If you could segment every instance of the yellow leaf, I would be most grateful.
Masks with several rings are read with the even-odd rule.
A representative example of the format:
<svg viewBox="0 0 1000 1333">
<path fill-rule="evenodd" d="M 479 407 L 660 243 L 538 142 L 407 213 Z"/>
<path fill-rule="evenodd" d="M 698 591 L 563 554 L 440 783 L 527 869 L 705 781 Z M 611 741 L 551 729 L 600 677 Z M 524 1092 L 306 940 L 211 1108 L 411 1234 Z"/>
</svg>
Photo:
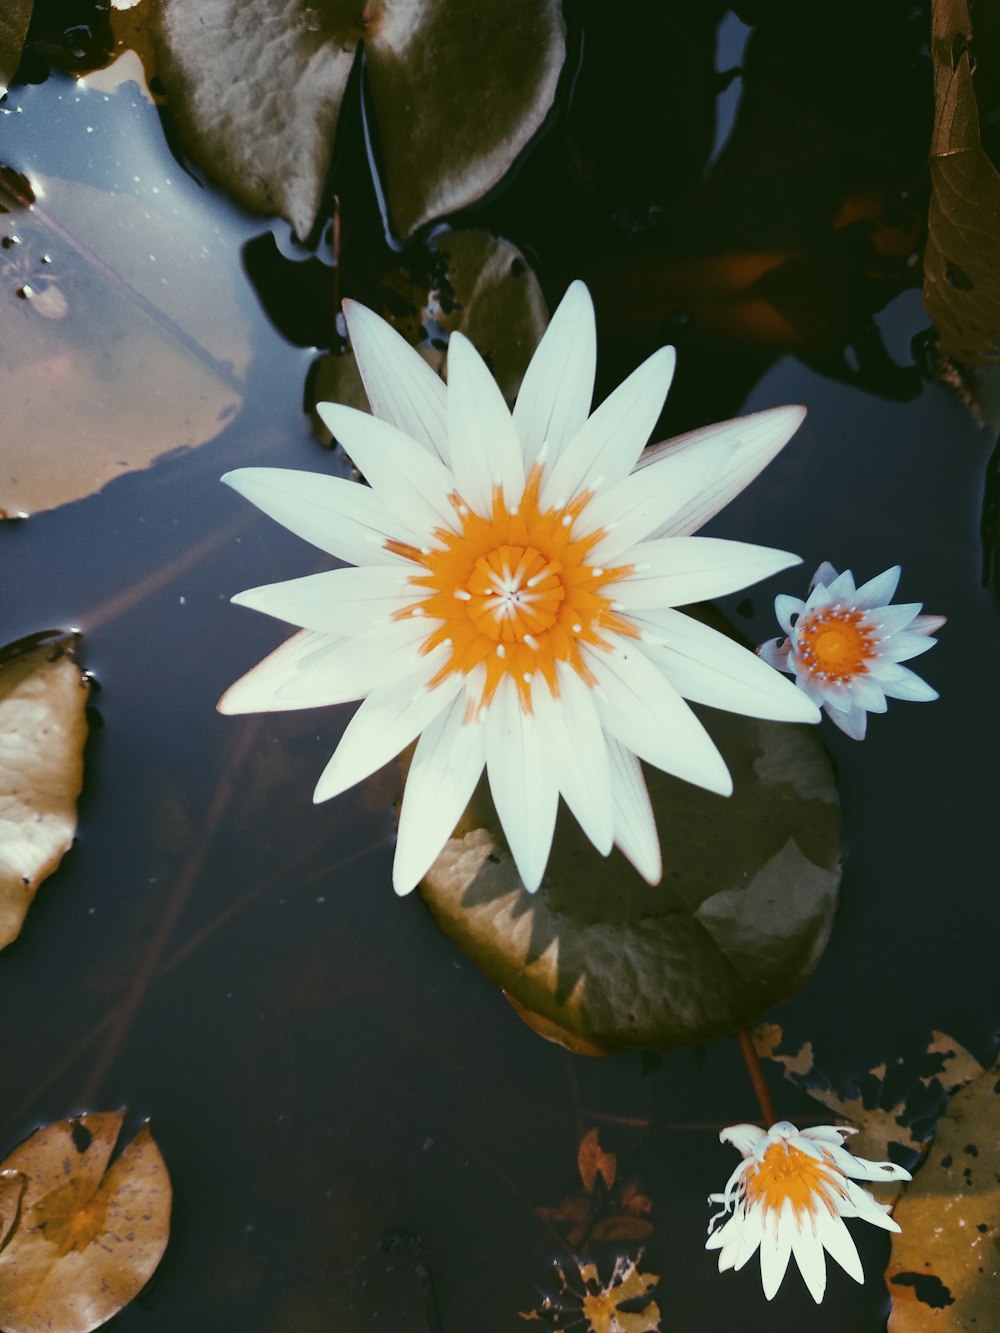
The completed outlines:
<svg viewBox="0 0 1000 1333">
<path fill-rule="evenodd" d="M 941 1120 L 930 1152 L 893 1212 L 902 1232 L 892 1236 L 892 1254 L 886 1277 L 892 1300 L 889 1333 L 947 1333 L 996 1329 L 997 1309 L 998 1245 L 1000 1238 L 1000 1134 L 998 1130 L 1000 1068 L 986 1071 L 955 1095 Z"/>
<path fill-rule="evenodd" d="M 590 1290 L 600 1282 L 594 1265 L 581 1265 L 581 1274 L 588 1289 L 583 1301 L 583 1310 L 591 1333 L 660 1333 L 660 1311 L 656 1303 L 651 1301 L 638 1313 L 625 1312 L 621 1308 L 624 1303 L 646 1297 L 660 1280 L 658 1276 L 640 1273 L 634 1261 L 618 1258 L 610 1283 L 596 1291 Z"/>
<path fill-rule="evenodd" d="M 70 652 L 71 640 L 64 636 L 47 639 L 40 635 L 34 640 L 23 640 L 0 652 L 0 949 L 16 938 L 39 884 L 56 869 L 73 840 L 76 826 L 76 803 L 83 781 L 83 749 L 87 733 L 85 710 L 88 694 L 87 681 Z"/>
<path fill-rule="evenodd" d="M 578 1167 L 583 1185 L 588 1193 L 594 1190 L 598 1173 L 602 1177 L 608 1190 L 613 1187 L 616 1173 L 616 1154 L 603 1152 L 600 1146 L 596 1127 L 592 1127 L 582 1138 L 578 1152 Z"/>
<path fill-rule="evenodd" d="M 0 1327 L 7 1333 L 86 1333 L 107 1321 L 142 1289 L 161 1259 L 169 1234 L 171 1188 L 166 1166 L 146 1126 L 106 1171 L 124 1116 L 124 1111 L 86 1114 L 41 1128 L 12 1153 L 2 1166 L 25 1177 L 20 1217 L 0 1255 Z"/>
</svg>

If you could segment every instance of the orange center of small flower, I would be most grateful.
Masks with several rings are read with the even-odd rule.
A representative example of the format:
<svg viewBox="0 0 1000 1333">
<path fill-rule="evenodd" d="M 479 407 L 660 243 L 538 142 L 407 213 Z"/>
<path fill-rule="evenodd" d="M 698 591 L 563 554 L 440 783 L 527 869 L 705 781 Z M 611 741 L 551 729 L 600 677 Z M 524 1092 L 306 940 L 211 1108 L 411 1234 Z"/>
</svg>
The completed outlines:
<svg viewBox="0 0 1000 1333">
<path fill-rule="evenodd" d="M 505 676 L 514 680 L 523 710 L 530 712 L 532 679 L 539 672 L 555 696 L 559 694 L 558 663 L 568 664 L 589 686 L 595 683 L 581 646 L 608 647 L 606 631 L 637 638 L 635 627 L 615 610 L 604 590 L 633 571 L 630 565 L 607 569 L 587 562 L 589 554 L 605 534 L 600 528 L 577 538 L 573 529 L 592 496 L 585 491 L 566 506 L 543 509 L 538 502 L 543 473 L 538 464 L 531 469 L 519 504 L 508 510 L 499 487 L 494 489 L 491 513 L 485 517 L 472 511 L 456 493 L 449 497 L 459 520 L 458 529 L 436 528 L 429 546 L 420 549 L 391 540 L 385 546 L 419 567 L 410 579 L 418 600 L 395 614 L 397 618 L 425 617 L 435 622 L 420 649 L 425 654 L 442 645 L 449 647 L 448 661 L 430 682 L 431 688 L 456 672 L 467 675 L 481 665 L 486 669 L 480 706 L 489 704 Z"/>
<path fill-rule="evenodd" d="M 802 666 L 814 676 L 837 683 L 847 683 L 853 678 L 867 673 L 869 661 L 875 657 L 874 632 L 866 623 L 862 612 L 855 609 L 842 609 L 832 608 L 813 613 L 806 619 L 800 619 L 797 626 L 797 654 Z"/>
<path fill-rule="evenodd" d="M 818 1160 L 793 1145 L 779 1141 L 768 1148 L 761 1162 L 750 1167 L 745 1176 L 747 1198 L 750 1203 L 759 1202 L 765 1210 L 779 1211 L 787 1198 L 796 1213 L 813 1213 L 821 1204 L 832 1212 L 836 1211 L 827 1191 L 831 1187 L 843 1197 L 845 1192 L 840 1182 L 842 1173 L 826 1161 Z"/>
</svg>

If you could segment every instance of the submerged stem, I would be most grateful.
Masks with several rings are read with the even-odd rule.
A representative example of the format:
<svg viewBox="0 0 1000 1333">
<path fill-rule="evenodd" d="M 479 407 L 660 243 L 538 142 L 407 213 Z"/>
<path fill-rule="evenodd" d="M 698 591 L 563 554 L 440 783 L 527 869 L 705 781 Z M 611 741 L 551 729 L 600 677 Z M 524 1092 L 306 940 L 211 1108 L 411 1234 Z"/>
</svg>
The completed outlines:
<svg viewBox="0 0 1000 1333">
<path fill-rule="evenodd" d="M 761 1065 L 749 1031 L 744 1028 L 739 1030 L 738 1037 L 740 1048 L 763 1119 L 763 1124 L 766 1129 L 777 1122 L 777 1117 L 771 1095 L 766 1083 Z"/>
</svg>

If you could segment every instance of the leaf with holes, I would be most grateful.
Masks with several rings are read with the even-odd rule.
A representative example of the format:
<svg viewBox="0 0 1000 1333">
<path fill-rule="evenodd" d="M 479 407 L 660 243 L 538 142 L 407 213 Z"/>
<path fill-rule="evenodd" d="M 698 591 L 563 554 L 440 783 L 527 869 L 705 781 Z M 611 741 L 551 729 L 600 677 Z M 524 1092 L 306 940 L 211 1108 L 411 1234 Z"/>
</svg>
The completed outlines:
<svg viewBox="0 0 1000 1333">
<path fill-rule="evenodd" d="M 735 791 L 728 801 L 652 769 L 646 774 L 664 850 L 665 872 L 662 884 L 651 889 L 616 851 L 606 860 L 596 853 L 574 821 L 560 817 L 546 876 L 534 896 L 522 889 L 484 782 L 420 889 L 440 927 L 528 1013 L 543 1021 L 533 1024 L 555 1039 L 566 1029 L 597 1049 L 668 1048 L 712 1040 L 746 1025 L 802 987 L 825 947 L 837 903 L 839 876 L 839 811 L 830 763 L 811 728 L 704 710 L 706 724 L 733 775 Z"/>
<path fill-rule="evenodd" d="M 397 233 L 407 237 L 425 222 L 471 204 L 498 183 L 548 114 L 565 54 L 564 27 L 558 0 L 421 0 L 333 0 L 321 7 L 302 0 L 162 0 L 156 11 L 159 74 L 188 148 L 209 174 L 249 208 L 286 217 L 301 238 L 313 228 L 330 164 L 339 117 L 361 41 L 372 108 L 377 152 L 383 163 L 390 216 Z"/>
<path fill-rule="evenodd" d="M 76 826 L 76 801 L 83 782 L 83 749 L 87 734 L 85 712 L 89 683 L 72 657 L 72 640 L 65 635 L 42 635 L 13 644 L 0 653 L 0 948 L 16 939 L 39 884 L 54 871 L 73 842 Z"/>
<path fill-rule="evenodd" d="M 104 1323 L 135 1297 L 150 1278 L 162 1256 L 169 1236 L 171 1188 L 165 1164 L 147 1125 L 108 1167 L 125 1112 L 88 1113 L 40 1128 L 7 1158 L 2 1169 L 17 1171 L 25 1180 L 19 1220 L 0 1254 L 0 1327 L 7 1333 L 86 1333 Z"/>
<path fill-rule="evenodd" d="M 893 1301 L 888 1333 L 935 1333 L 943 1329 L 988 1329 L 996 1326 L 996 1260 L 1000 1229 L 1000 1066 L 986 1071 L 953 1096 L 946 1114 L 941 1118 L 931 1150 L 893 1212 L 902 1231 L 892 1236 L 892 1254 L 885 1278 Z"/>
<path fill-rule="evenodd" d="M 1000 175 L 983 146 L 979 99 L 989 95 L 976 60 L 978 34 L 971 23 L 967 0 L 935 0 L 931 45 L 935 82 L 935 120 L 930 159 L 932 189 L 924 263 L 924 302 L 938 329 L 942 349 L 947 356 L 970 366 L 1000 360 Z"/>
</svg>

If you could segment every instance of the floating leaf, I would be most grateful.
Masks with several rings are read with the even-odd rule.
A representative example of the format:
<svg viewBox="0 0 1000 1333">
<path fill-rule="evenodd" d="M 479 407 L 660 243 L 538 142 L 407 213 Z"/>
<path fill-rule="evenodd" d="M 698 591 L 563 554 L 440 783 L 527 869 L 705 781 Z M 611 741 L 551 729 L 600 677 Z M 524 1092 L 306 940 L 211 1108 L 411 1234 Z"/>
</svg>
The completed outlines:
<svg viewBox="0 0 1000 1333">
<path fill-rule="evenodd" d="M 52 874 L 71 845 L 76 827 L 76 801 L 83 782 L 83 749 L 87 733 L 85 710 L 88 694 L 88 682 L 71 655 L 72 640 L 60 635 L 41 635 L 9 646 L 0 653 L 0 949 L 16 938 L 39 884 Z"/>
<path fill-rule="evenodd" d="M 640 1272 L 635 1261 L 621 1257 L 616 1260 L 611 1279 L 607 1284 L 602 1284 L 597 1266 L 589 1263 L 578 1263 L 579 1274 L 584 1286 L 582 1300 L 575 1297 L 562 1269 L 556 1269 L 561 1281 L 560 1299 L 546 1298 L 539 1310 L 521 1313 L 521 1318 L 530 1321 L 543 1320 L 558 1333 L 566 1333 L 571 1328 L 579 1328 L 582 1315 L 589 1333 L 660 1333 L 660 1310 L 655 1301 L 647 1299 L 660 1280 L 657 1275 Z M 627 1304 L 633 1306 L 631 1310 L 623 1309 Z"/>
<path fill-rule="evenodd" d="M 1 1251 L 17 1220 L 21 1201 L 26 1183 L 26 1179 L 20 1172 L 13 1170 L 0 1170 L 0 1249 Z"/>
<path fill-rule="evenodd" d="M 457 329 L 468 336 L 486 359 L 510 406 L 514 401 L 527 365 L 547 326 L 549 314 L 537 279 L 521 252 L 508 241 L 485 232 L 441 229 L 427 241 L 425 281 L 416 280 L 413 264 L 392 269 L 382 277 L 382 312 L 439 374 L 445 374 L 447 338 Z M 335 401 L 368 410 L 368 402 L 353 353 L 348 349 L 329 352 L 320 360 L 313 391 L 314 402 Z M 329 443 L 330 431 L 315 418 L 315 429 L 320 438 Z"/>
<path fill-rule="evenodd" d="M 662 884 L 651 889 L 615 851 L 608 860 L 597 855 L 573 820 L 560 817 L 546 876 L 533 896 L 522 888 L 483 781 L 454 835 L 428 873 L 421 891 L 439 925 L 519 1004 L 557 1029 L 566 1029 L 603 1048 L 668 1048 L 713 1039 L 746 1025 L 797 990 L 808 978 L 824 948 L 836 906 L 839 875 L 838 810 L 830 763 L 812 729 L 713 711 L 706 722 L 734 777 L 735 793 L 728 801 L 654 770 L 646 771 L 667 865 Z"/>
<path fill-rule="evenodd" d="M 578 1151 L 577 1164 L 583 1188 L 564 1197 L 556 1207 L 539 1207 L 535 1210 L 538 1216 L 555 1225 L 564 1232 L 568 1244 L 575 1248 L 597 1241 L 645 1239 L 655 1228 L 644 1216 L 652 1211 L 652 1200 L 641 1192 L 634 1178 L 619 1184 L 616 1190 L 617 1154 L 604 1152 L 601 1148 L 597 1129 L 593 1127 L 583 1135 Z"/>
<path fill-rule="evenodd" d="M 0 12 L 0 97 L 6 92 L 10 81 L 18 67 L 31 16 L 33 0 L 6 0 Z"/>
<path fill-rule="evenodd" d="M 330 162 L 341 107 L 361 40 L 392 221 L 400 236 L 409 236 L 420 224 L 473 203 L 501 179 L 549 111 L 565 53 L 564 27 L 558 0 L 422 0 L 380 0 L 378 4 L 335 0 L 322 7 L 291 0 L 163 0 L 156 12 L 160 75 L 187 146 L 203 167 L 241 202 L 254 209 L 287 217 L 300 237 L 313 228 Z"/>
<path fill-rule="evenodd" d="M 19 1220 L 0 1256 L 0 1325 L 5 1333 L 86 1333 L 107 1321 L 141 1290 L 161 1260 L 169 1235 L 171 1188 L 164 1161 L 146 1125 L 109 1168 L 108 1164 L 122 1125 L 124 1111 L 86 1114 L 41 1128 L 12 1153 L 3 1166 L 21 1173 L 26 1179 Z"/>
<path fill-rule="evenodd" d="M 926 1085 L 936 1079 L 949 1093 L 965 1085 L 983 1073 L 982 1066 L 970 1052 L 959 1043 L 945 1034 L 934 1030 L 928 1048 L 928 1053 L 942 1056 L 942 1069 L 938 1074 L 920 1079 Z"/>
<path fill-rule="evenodd" d="M 44 181 L 44 198 L 28 212 L 0 216 L 0 337 L 6 350 L 0 372 L 6 439 L 20 443 L 5 450 L 0 470 L 0 516 L 10 517 L 50 508 L 86 496 L 124 472 L 147 467 L 167 451 L 201 444 L 215 437 L 242 401 L 242 375 L 251 356 L 245 318 L 236 305 L 229 262 L 224 259 L 222 238 L 202 236 L 185 226 L 181 196 L 175 194 L 160 213 L 152 200 L 106 193 L 78 182 Z M 156 127 L 156 109 L 143 103 L 146 130 Z"/>
<path fill-rule="evenodd" d="M 997 1128 L 1000 1111 L 1000 1067 L 994 1067 L 956 1093 L 941 1120 L 929 1155 L 906 1189 L 893 1214 L 902 1231 L 892 1236 L 892 1254 L 886 1277 L 892 1301 L 888 1333 L 929 1333 L 944 1330 L 984 1330 L 996 1327 L 996 1257 L 1000 1234 L 1000 1139 Z"/>
<path fill-rule="evenodd" d="M 924 264 L 924 302 L 937 327 L 944 354 L 970 366 L 1000 360 L 1000 175 L 982 146 L 978 91 L 973 72 L 975 41 L 967 0 L 934 0 L 931 47 L 934 72 L 936 112 L 930 159 L 932 186 Z"/>
</svg>

